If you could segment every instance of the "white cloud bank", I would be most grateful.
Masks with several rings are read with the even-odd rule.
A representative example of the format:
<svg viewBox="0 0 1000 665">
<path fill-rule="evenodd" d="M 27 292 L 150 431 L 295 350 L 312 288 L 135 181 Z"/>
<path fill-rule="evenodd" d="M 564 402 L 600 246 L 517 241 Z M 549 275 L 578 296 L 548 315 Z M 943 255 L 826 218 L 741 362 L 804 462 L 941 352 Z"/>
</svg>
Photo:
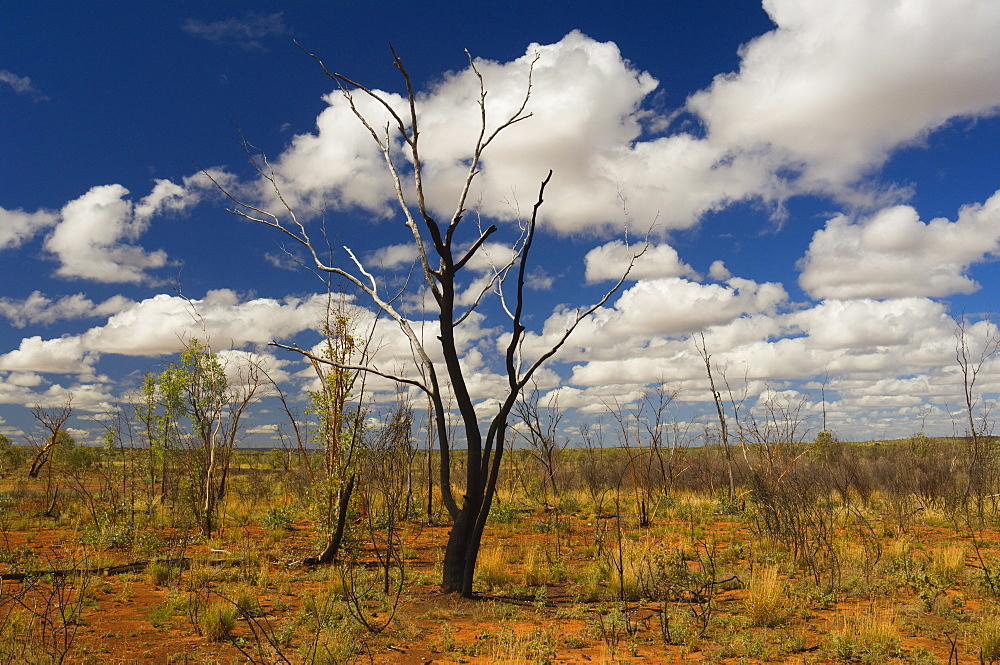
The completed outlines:
<svg viewBox="0 0 1000 665">
<path fill-rule="evenodd" d="M 658 85 L 654 77 L 631 66 L 614 43 L 600 43 L 575 31 L 553 45 L 530 44 L 524 56 L 509 63 L 476 60 L 489 92 L 489 129 L 502 123 L 522 102 L 531 63 L 535 61 L 529 119 L 512 126 L 487 152 L 470 198 L 486 216 L 509 220 L 524 214 L 536 196 L 539 184 L 551 167 L 555 173 L 542 214 L 543 223 L 565 233 L 622 224 L 624 197 L 630 216 L 646 227 L 656 220 L 665 228 L 690 226 L 705 211 L 767 189 L 768 174 L 742 158 L 732 159 L 724 150 L 685 134 L 650 142 L 642 140 L 646 124 L 662 122 L 640 106 Z M 325 97 L 329 107 L 318 117 L 316 133 L 298 135 L 274 163 L 286 197 L 303 207 L 359 207 L 381 216 L 389 213 L 394 196 L 381 154 L 339 91 Z M 478 80 L 469 68 L 448 75 L 418 98 L 429 199 L 438 214 L 450 217 L 476 133 Z M 385 126 L 387 114 L 359 93 L 354 99 L 373 127 Z M 402 110 L 404 101 L 398 95 L 381 92 L 393 107 Z"/>
<path fill-rule="evenodd" d="M 692 96 L 688 106 L 707 123 L 710 142 L 738 151 L 765 151 L 788 166 L 802 166 L 804 187 L 836 187 L 848 184 L 883 163 L 893 148 L 918 141 L 953 118 L 993 115 L 1000 106 L 1000 41 L 995 38 L 1000 26 L 1000 3 L 980 0 L 880 2 L 861 0 L 813 3 L 796 0 L 764 0 L 764 7 L 778 28 L 743 46 L 739 73 L 718 76 L 710 88 Z"/>
<path fill-rule="evenodd" d="M 241 347 L 247 345 L 264 345 L 275 339 L 286 339 L 304 330 L 317 328 L 325 311 L 326 297 L 240 300 L 238 295 L 228 290 L 211 291 L 201 300 L 187 300 L 176 296 L 160 295 L 122 307 L 102 325 L 94 327 L 79 335 L 45 339 L 39 336 L 26 337 L 17 349 L 0 356 L 0 370 L 23 372 L 86 374 L 92 371 L 94 363 L 104 354 L 153 357 L 178 352 L 191 337 L 208 340 L 217 348 Z"/>
<path fill-rule="evenodd" d="M 59 277 L 109 283 L 125 283 L 138 284 L 154 281 L 148 272 L 168 265 L 168 257 L 163 250 L 147 251 L 137 243 L 156 217 L 184 213 L 203 200 L 214 189 L 214 184 L 200 172 L 182 179 L 181 184 L 158 178 L 150 193 L 135 204 L 129 197 L 129 191 L 122 185 L 114 184 L 95 186 L 81 196 L 65 204 L 59 212 L 40 210 L 32 213 L 0 207 L 0 250 L 16 249 L 42 232 L 48 232 L 42 246 L 60 263 L 55 273 Z M 212 176 L 219 184 L 232 185 L 234 180 L 227 174 L 214 169 Z"/>
<path fill-rule="evenodd" d="M 949 122 L 995 115 L 1000 104 L 1000 3 L 964 0 L 951 4 L 920 0 L 890 3 L 844 0 L 832 4 L 769 0 L 763 4 L 777 28 L 742 46 L 739 71 L 718 76 L 709 87 L 689 97 L 681 109 L 703 126 L 687 133 L 648 108 L 659 82 L 624 58 L 618 47 L 574 32 L 553 45 L 530 44 L 524 56 L 509 62 L 476 61 L 489 91 L 489 124 L 496 127 L 521 103 L 529 65 L 534 62 L 530 118 L 513 126 L 486 154 L 471 197 L 483 215 L 501 219 L 523 218 L 549 168 L 555 172 L 542 211 L 542 225 L 565 234 L 651 226 L 663 232 L 695 226 L 706 214 L 745 200 L 775 205 L 794 195 L 820 193 L 867 212 L 859 218 L 837 215 L 816 235 L 799 265 L 801 286 L 817 303 L 790 303 L 783 285 L 734 277 L 720 259 L 711 264 L 708 284 L 665 242 L 655 243 L 632 271 L 633 285 L 581 326 L 557 360 L 575 364 L 570 381 L 582 403 L 594 403 L 595 390 L 638 395 L 642 385 L 668 379 L 698 395 L 706 395 L 704 368 L 688 337 L 704 329 L 720 366 L 742 367 L 757 391 L 767 382 L 805 381 L 829 373 L 843 390 L 843 405 L 877 399 L 854 391 L 852 381 L 897 372 L 954 381 L 945 369 L 954 359 L 954 329 L 944 305 L 930 299 L 976 290 L 968 268 L 1000 252 L 999 194 L 958 211 L 957 219 L 922 222 L 913 207 L 896 205 L 898 191 L 869 179 L 898 148 L 916 145 Z M 393 197 L 380 155 L 340 94 L 329 94 L 315 132 L 297 136 L 274 163 L 292 198 L 300 204 L 367 210 L 380 217 L 390 214 Z M 427 188 L 435 212 L 448 217 L 475 133 L 477 78 L 466 68 L 446 75 L 418 96 Z M 629 255 L 622 242 L 608 242 L 592 249 L 584 261 L 589 284 L 619 277 Z M 525 355 L 536 354 L 560 335 L 573 312 L 557 310 L 525 344 Z M 391 246 L 371 255 L 383 268 L 399 268 L 415 260 L 411 249 Z M 376 128 L 385 122 L 385 113 L 364 102 Z M 385 93 L 396 109 L 403 100 Z"/>
<path fill-rule="evenodd" d="M 641 246 L 628 246 L 622 241 L 613 241 L 592 249 L 585 257 L 585 278 L 588 283 L 610 280 L 615 281 L 621 278 L 635 253 L 641 250 Z M 629 274 L 629 279 L 634 280 L 654 278 L 685 277 L 697 278 L 695 271 L 688 265 L 682 262 L 676 250 L 668 244 L 653 244 L 646 248 L 643 254 L 637 258 Z"/>
<path fill-rule="evenodd" d="M 109 316 L 135 303 L 123 296 L 114 296 L 101 303 L 95 303 L 81 293 L 53 300 L 36 290 L 25 299 L 19 300 L 0 296 L 0 315 L 10 320 L 13 326 L 22 328 L 30 324 L 51 324 L 61 320 Z"/>
<path fill-rule="evenodd" d="M 739 71 L 722 75 L 679 108 L 704 126 L 686 133 L 647 108 L 659 82 L 624 58 L 618 47 L 574 32 L 552 45 L 530 44 L 524 56 L 510 62 L 476 61 L 489 91 L 488 122 L 493 128 L 518 107 L 536 54 L 529 119 L 512 126 L 486 154 L 471 197 L 484 215 L 506 220 L 524 216 L 549 168 L 555 172 L 542 213 L 542 225 L 565 234 L 629 225 L 667 230 L 693 227 L 708 212 L 752 199 L 775 205 L 795 194 L 821 192 L 853 205 L 879 200 L 861 179 L 875 172 L 897 148 L 916 144 L 950 121 L 994 115 L 1000 100 L 1000 3 L 974 0 L 808 3 L 792 0 L 764 1 L 776 28 L 743 46 Z M 620 396 L 640 394 L 642 385 L 667 379 L 704 397 L 704 368 L 688 336 L 704 329 L 718 367 L 747 368 L 746 378 L 761 392 L 765 381 L 786 382 L 831 373 L 843 406 L 889 404 L 905 386 L 953 382 L 954 337 L 946 306 L 930 299 L 977 289 L 968 271 L 998 252 L 1000 191 L 984 203 L 960 209 L 956 219 L 922 222 L 915 209 L 895 204 L 856 219 L 835 216 L 817 233 L 800 265 L 802 288 L 819 303 L 792 304 L 783 286 L 734 277 L 721 261 L 713 262 L 706 285 L 668 243 L 657 243 L 637 265 L 629 288 L 582 326 L 558 359 L 574 364 L 571 380 L 576 402 L 594 404 L 593 391 L 613 389 Z M 109 321 L 78 336 L 27 339 L 0 359 L 0 369 L 10 373 L 1 389 L 24 392 L 37 373 L 91 374 L 102 354 L 155 355 L 178 350 L 184 335 L 200 328 L 224 344 L 259 344 L 316 325 L 313 301 L 242 301 L 232 292 L 219 291 L 199 301 L 197 322 L 187 301 L 166 296 L 109 304 Z M 60 277 L 140 284 L 168 261 L 165 253 L 138 245 L 152 218 L 188 209 L 204 195 L 203 185 L 186 180 L 180 185 L 159 180 L 150 195 L 134 204 L 120 185 L 97 186 L 56 213 L 1 210 L 0 249 L 16 247 L 46 231 L 45 247 L 60 261 Z M 329 94 L 314 132 L 297 135 L 272 162 L 289 201 L 304 208 L 363 209 L 379 217 L 391 214 L 394 195 L 382 157 L 340 93 Z M 477 78 L 467 67 L 443 76 L 418 96 L 428 191 L 435 211 L 449 217 L 476 129 Z M 465 366 L 476 372 L 474 390 L 485 399 L 497 382 L 484 355 L 498 334 L 474 318 L 467 333 Z M 0 307 L 13 322 L 40 322 L 78 316 L 83 302 L 32 297 Z M 586 257 L 586 280 L 594 282 L 617 277 L 628 252 L 613 241 L 593 249 Z M 524 346 L 529 355 L 562 333 L 569 313 L 557 310 Z M 395 245 L 369 255 L 386 269 L 402 268 L 415 259 L 412 250 Z M 410 352 L 396 335 L 383 348 L 385 368 L 407 360 Z M 386 113 L 361 95 L 354 98 L 375 128 L 385 125 Z M 206 38 L 234 34 L 237 24 L 204 25 L 188 31 Z M 399 95 L 384 93 L 392 106 L 402 108 Z"/>
<path fill-rule="evenodd" d="M 856 203 L 869 197 L 857 181 L 881 165 L 895 148 L 916 143 L 952 119 L 992 116 L 1000 104 L 1000 4 L 973 0 L 945 3 L 924 0 L 896 3 L 844 0 L 832 4 L 769 0 L 763 4 L 778 28 L 743 45 L 739 72 L 718 76 L 710 87 L 689 97 L 685 108 L 705 124 L 706 137 L 684 132 L 660 133 L 670 120 L 643 107 L 659 83 L 627 61 L 614 43 L 600 43 L 576 31 L 551 45 L 530 44 L 524 56 L 510 62 L 476 61 L 489 91 L 489 127 L 497 127 L 522 101 L 529 65 L 535 60 L 529 119 L 512 126 L 486 154 L 472 199 L 486 215 L 507 220 L 525 212 L 548 168 L 556 172 L 547 193 L 542 223 L 566 233 L 619 225 L 624 221 L 623 200 L 632 219 L 664 229 L 692 227 L 704 214 L 743 200 L 778 202 L 794 194 L 822 191 Z M 277 170 L 294 201 L 313 206 L 360 207 L 385 216 L 393 199 L 380 154 L 340 93 L 330 93 L 314 133 L 298 135 L 277 161 Z M 428 189 L 437 212 L 449 216 L 476 130 L 477 78 L 468 67 L 446 75 L 418 98 Z M 359 110 L 371 116 L 372 127 L 383 127 L 387 116 L 358 94 Z M 403 109 L 400 96 L 383 93 L 395 108 Z"/>
<path fill-rule="evenodd" d="M 898 298 L 914 296 L 939 297 L 972 293 L 980 287 L 967 273 L 972 264 L 995 259 L 1000 252 L 1000 190 L 983 203 L 963 206 L 954 222 L 940 217 L 924 224 L 914 208 L 903 205 L 886 208 L 869 217 L 854 222 L 844 215 L 838 215 L 827 222 L 825 228 L 815 233 L 806 255 L 799 264 L 801 271 L 799 284 L 813 298 Z"/>
</svg>

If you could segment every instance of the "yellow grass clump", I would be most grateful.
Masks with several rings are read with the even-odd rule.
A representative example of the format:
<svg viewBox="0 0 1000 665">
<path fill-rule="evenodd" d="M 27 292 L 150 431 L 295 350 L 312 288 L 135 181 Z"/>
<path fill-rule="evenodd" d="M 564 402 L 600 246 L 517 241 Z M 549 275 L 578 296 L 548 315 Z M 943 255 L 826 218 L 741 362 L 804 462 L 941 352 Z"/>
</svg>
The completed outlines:
<svg viewBox="0 0 1000 665">
<path fill-rule="evenodd" d="M 778 568 L 773 566 L 760 568 L 753 574 L 744 599 L 744 608 L 750 625 L 756 627 L 772 627 L 781 623 L 784 619 L 783 606 L 785 591 L 785 583 L 778 578 Z"/>
<path fill-rule="evenodd" d="M 475 577 L 476 581 L 491 590 L 501 590 L 507 587 L 513 582 L 513 578 L 504 549 L 500 547 L 489 547 L 481 550 L 478 556 Z"/>
</svg>

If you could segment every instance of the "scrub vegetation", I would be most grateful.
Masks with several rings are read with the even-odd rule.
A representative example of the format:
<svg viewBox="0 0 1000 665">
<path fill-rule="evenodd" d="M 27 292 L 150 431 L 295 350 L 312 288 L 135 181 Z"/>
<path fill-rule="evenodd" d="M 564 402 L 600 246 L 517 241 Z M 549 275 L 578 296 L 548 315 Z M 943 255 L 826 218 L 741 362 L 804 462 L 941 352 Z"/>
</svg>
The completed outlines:
<svg viewBox="0 0 1000 665">
<path fill-rule="evenodd" d="M 374 425 L 370 417 L 354 437 L 349 473 L 327 475 L 327 452 L 307 447 L 231 451 L 210 531 L 206 528 L 204 442 L 190 431 L 191 446 L 119 438 L 135 428 L 110 427 L 103 448 L 80 446 L 63 434 L 34 478 L 29 462 L 48 442 L 29 447 L 3 442 L 0 514 L 4 577 L 0 591 L 0 661 L 5 662 L 214 662 L 301 663 L 378 662 L 782 662 L 905 663 L 992 662 L 1000 658 L 1000 545 L 1000 459 L 997 440 L 987 436 L 848 443 L 824 433 L 809 441 L 730 444 L 637 435 L 626 443 L 622 433 L 649 432 L 657 409 L 609 414 L 574 440 L 547 441 L 550 406 L 521 409 L 536 427 L 522 427 L 523 444 L 506 455 L 470 598 L 441 592 L 440 577 L 449 519 L 436 485 L 438 457 L 415 440 L 413 410 L 401 402 Z M 338 526 L 338 478 L 353 478 L 337 555 L 329 565 L 316 561 Z M 169 370 L 176 389 L 185 364 Z M 663 394 L 652 394 L 646 405 L 660 405 Z"/>
</svg>

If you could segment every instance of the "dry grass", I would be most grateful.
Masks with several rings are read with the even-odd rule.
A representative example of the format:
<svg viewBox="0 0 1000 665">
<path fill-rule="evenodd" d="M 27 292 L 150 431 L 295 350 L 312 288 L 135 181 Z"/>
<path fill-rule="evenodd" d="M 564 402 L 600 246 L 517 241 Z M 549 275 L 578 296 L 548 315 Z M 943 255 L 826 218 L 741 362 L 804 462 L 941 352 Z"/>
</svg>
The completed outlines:
<svg viewBox="0 0 1000 665">
<path fill-rule="evenodd" d="M 901 645 L 899 628 L 894 611 L 885 607 L 873 606 L 858 614 L 844 618 L 841 622 L 844 628 L 834 633 L 828 649 L 836 660 L 844 662 L 879 663 L 885 662 L 899 654 Z"/>
<path fill-rule="evenodd" d="M 951 545 L 934 551 L 931 556 L 931 562 L 929 571 L 933 577 L 950 584 L 964 579 L 966 561 L 968 554 L 967 548 L 955 545 Z"/>
<path fill-rule="evenodd" d="M 982 619 L 979 624 L 975 629 L 975 641 L 980 651 L 981 660 L 987 662 L 992 662 L 1000 660 L 1000 616 L 993 615 Z"/>
<path fill-rule="evenodd" d="M 649 545 L 634 541 L 627 541 L 622 544 L 621 551 L 613 550 L 609 556 L 608 567 L 610 571 L 610 590 L 614 597 L 629 600 L 638 600 L 643 594 L 643 586 L 645 575 L 648 570 L 652 552 Z"/>
<path fill-rule="evenodd" d="M 959 662 L 1000 661 L 1000 614 L 994 616 L 995 595 L 988 583 L 1000 577 L 1000 550 L 993 525 L 972 532 L 983 558 L 971 557 L 970 527 L 956 529 L 955 519 L 924 528 L 925 512 L 911 520 L 902 534 L 877 495 L 865 506 L 858 499 L 849 512 L 821 496 L 831 518 L 839 574 L 819 582 L 790 555 L 788 542 L 761 536 L 752 501 L 746 511 L 723 512 L 723 502 L 713 491 L 678 488 L 666 495 L 651 527 L 641 529 L 626 515 L 614 520 L 614 494 L 581 490 L 582 477 L 567 474 L 557 532 L 550 511 L 531 512 L 533 497 L 514 484 L 501 487 L 500 505 L 517 507 L 513 522 L 488 522 L 476 576 L 477 601 L 467 601 L 438 592 L 448 525 L 436 498 L 437 522 L 426 525 L 422 506 L 407 523 L 399 546 L 408 582 L 395 619 L 379 634 L 370 633 L 355 615 L 383 618 L 392 609 L 376 587 L 362 583 L 374 578 L 373 547 L 364 539 L 373 523 L 357 520 L 341 566 L 303 566 L 302 558 L 316 553 L 317 539 L 311 517 L 299 519 L 272 539 L 263 519 L 278 508 L 292 505 L 302 515 L 308 495 L 294 500 L 277 492 L 229 514 L 226 529 L 204 542 L 190 525 L 171 526 L 167 512 L 146 529 L 163 543 L 161 557 L 190 556 L 192 567 L 182 570 L 153 562 L 144 573 L 102 579 L 81 604 L 82 620 L 59 621 L 60 602 L 44 579 L 23 600 L 57 621 L 42 632 L 42 622 L 17 609 L 18 585 L 3 585 L 0 607 L 0 662 L 44 662 L 54 638 L 76 639 L 69 662 L 177 662 L 181 656 L 200 658 L 199 662 L 237 662 L 236 644 L 257 648 L 250 625 L 271 627 L 277 649 L 294 662 L 396 662 L 438 658 L 467 662 L 677 662 L 703 659 L 713 662 L 948 662 L 952 637 Z M 12 480 L 1 485 L 0 526 L 10 545 L 0 549 L 6 571 L 45 570 L 84 557 L 73 548 L 76 522 L 50 520 L 20 509 L 32 498 Z M 130 561 L 136 555 L 90 544 L 87 566 Z M 85 498 L 67 492 L 61 502 L 67 514 L 85 520 Z M 228 551 L 241 566 L 207 566 L 213 548 Z M 693 612 L 705 610 L 705 589 L 715 590 L 710 619 L 698 625 Z M 747 584 L 742 591 L 722 582 L 734 575 Z M 343 574 L 353 572 L 358 583 L 345 589 Z M 196 645 L 183 655 L 175 645 L 180 640 Z M 288 479 L 276 473 L 272 481 L 279 490 Z"/>
<path fill-rule="evenodd" d="M 546 571 L 547 563 L 542 555 L 535 549 L 530 549 L 525 555 L 522 569 L 525 586 L 534 587 L 545 585 L 549 577 Z"/>
<path fill-rule="evenodd" d="M 507 560 L 505 549 L 501 547 L 488 547 L 481 550 L 478 557 L 475 578 L 478 583 L 491 590 L 504 590 L 514 582 L 514 577 L 510 571 L 510 565 Z"/>
<path fill-rule="evenodd" d="M 752 577 L 744 599 L 744 609 L 750 625 L 756 627 L 773 627 L 783 622 L 785 615 L 783 611 L 785 598 L 785 583 L 778 578 L 778 569 L 775 565 L 757 569 Z"/>
<path fill-rule="evenodd" d="M 199 627 L 203 636 L 210 641 L 222 641 L 227 640 L 236 624 L 237 610 L 230 602 L 218 603 L 214 602 L 205 607 L 198 619 Z"/>
</svg>

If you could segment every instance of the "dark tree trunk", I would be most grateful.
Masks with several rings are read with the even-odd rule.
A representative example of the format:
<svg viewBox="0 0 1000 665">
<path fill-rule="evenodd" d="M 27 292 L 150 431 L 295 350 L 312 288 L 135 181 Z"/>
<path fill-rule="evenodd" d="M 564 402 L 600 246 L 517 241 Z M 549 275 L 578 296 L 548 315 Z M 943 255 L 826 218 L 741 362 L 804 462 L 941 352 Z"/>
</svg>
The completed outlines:
<svg viewBox="0 0 1000 665">
<path fill-rule="evenodd" d="M 471 502 L 467 496 L 450 532 L 443 563 L 442 591 L 446 593 L 457 593 L 464 597 L 473 597 L 474 574 L 482 537 L 482 529 L 476 526 L 480 520 L 485 521 L 484 506 L 482 500 Z"/>
<path fill-rule="evenodd" d="M 318 557 L 307 559 L 305 563 L 325 565 L 335 562 L 341 546 L 346 526 L 347 513 L 355 482 L 355 475 L 352 473 L 345 487 L 340 490 L 338 498 L 337 521 L 329 543 L 322 553 Z"/>
</svg>

